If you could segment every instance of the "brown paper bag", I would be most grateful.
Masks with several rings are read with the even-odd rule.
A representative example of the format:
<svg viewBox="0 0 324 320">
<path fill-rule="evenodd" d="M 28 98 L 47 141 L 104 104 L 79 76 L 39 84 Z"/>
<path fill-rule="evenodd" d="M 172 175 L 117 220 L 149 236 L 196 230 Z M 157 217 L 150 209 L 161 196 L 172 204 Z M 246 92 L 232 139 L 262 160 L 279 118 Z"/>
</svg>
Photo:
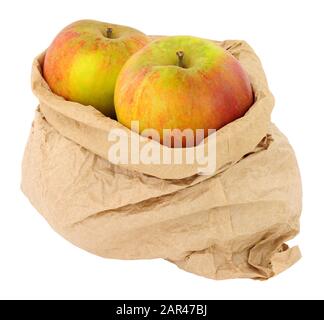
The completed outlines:
<svg viewBox="0 0 324 320">
<path fill-rule="evenodd" d="M 248 73 L 253 86 L 256 101 L 245 116 L 227 125 L 218 131 L 216 136 L 205 138 L 204 145 L 215 137 L 217 145 L 216 172 L 211 176 L 199 175 L 199 163 L 187 164 L 133 164 L 115 165 L 106 160 L 111 143 L 107 138 L 108 133 L 115 128 L 123 130 L 130 140 L 131 132 L 116 121 L 106 117 L 92 107 L 66 101 L 51 92 L 43 78 L 41 70 L 44 53 L 35 60 L 32 72 L 32 88 L 40 102 L 26 148 L 22 169 L 22 189 L 31 202 L 57 232 L 76 245 L 90 252 L 107 258 L 130 259 L 143 259 L 164 258 L 190 272 L 214 279 L 239 278 L 267 279 L 288 268 L 301 257 L 298 247 L 290 248 L 284 243 L 299 233 L 299 219 L 301 211 L 301 185 L 299 172 L 294 153 L 287 140 L 270 121 L 271 113 L 274 102 L 259 60 L 251 48 L 243 41 L 217 42 L 232 53 L 241 63 Z M 149 143 L 149 139 L 141 139 L 141 144 Z M 159 145 L 162 150 L 167 147 Z"/>
</svg>

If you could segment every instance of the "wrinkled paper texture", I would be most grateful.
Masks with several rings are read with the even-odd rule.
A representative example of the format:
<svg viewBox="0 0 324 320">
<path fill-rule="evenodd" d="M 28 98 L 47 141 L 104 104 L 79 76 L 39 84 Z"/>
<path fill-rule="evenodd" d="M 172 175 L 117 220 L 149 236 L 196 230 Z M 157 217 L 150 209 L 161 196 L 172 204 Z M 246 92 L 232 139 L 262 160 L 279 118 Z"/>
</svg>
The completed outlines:
<svg viewBox="0 0 324 320">
<path fill-rule="evenodd" d="M 106 135 L 112 128 L 119 128 L 130 134 L 129 130 L 117 122 L 104 116 L 92 107 L 66 101 L 51 92 L 40 74 L 44 53 L 35 60 L 32 73 L 32 88 L 40 102 L 25 151 L 22 168 L 22 189 L 33 205 L 56 231 L 71 242 L 85 250 L 103 257 L 122 259 L 146 259 L 163 258 L 190 272 L 213 279 L 244 278 L 267 279 L 285 270 L 301 257 L 298 247 L 290 248 L 284 243 L 298 234 L 301 209 L 301 181 L 294 153 L 286 138 L 270 121 L 274 102 L 259 60 L 251 48 L 243 41 L 217 42 L 230 51 L 242 64 L 247 71 L 253 86 L 256 99 L 255 103 L 245 116 L 229 124 L 217 132 L 217 172 L 212 176 L 197 175 L 197 165 L 114 165 L 105 160 L 109 146 Z"/>
</svg>

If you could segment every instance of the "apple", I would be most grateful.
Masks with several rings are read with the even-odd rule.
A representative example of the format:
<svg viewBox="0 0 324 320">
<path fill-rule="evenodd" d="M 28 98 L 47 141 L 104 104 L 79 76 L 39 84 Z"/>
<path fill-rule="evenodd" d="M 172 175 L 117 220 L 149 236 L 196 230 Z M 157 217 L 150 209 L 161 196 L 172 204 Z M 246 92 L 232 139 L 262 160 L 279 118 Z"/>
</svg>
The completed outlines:
<svg viewBox="0 0 324 320">
<path fill-rule="evenodd" d="M 114 117 L 115 113 L 114 108 L 114 90 L 117 77 L 122 67 L 129 57 L 148 43 L 149 38 L 139 31 L 129 27 L 112 24 L 91 20 L 82 20 L 73 23 L 62 30 L 54 40 L 48 49 L 45 56 L 43 68 L 43 75 L 49 86 L 54 93 L 63 97 L 67 100 L 78 102 L 85 105 L 91 105 L 107 116 Z"/>
<path fill-rule="evenodd" d="M 132 121 L 139 121 L 138 133 L 153 129 L 160 134 L 158 138 L 151 136 L 151 138 L 172 147 L 189 147 L 199 144 L 208 134 L 208 129 L 219 129 L 235 119 L 243 116 L 253 103 L 253 91 L 247 74 L 235 57 L 212 41 L 188 36 L 173 36 L 155 40 L 134 54 L 123 67 L 117 80 L 115 91 L 115 108 L 118 121 L 130 129 Z M 203 136 L 188 139 L 178 132 L 186 129 L 190 129 L 195 132 L 199 129 L 203 130 Z M 170 144 L 170 140 L 162 141 L 163 129 L 175 130 Z"/>
</svg>

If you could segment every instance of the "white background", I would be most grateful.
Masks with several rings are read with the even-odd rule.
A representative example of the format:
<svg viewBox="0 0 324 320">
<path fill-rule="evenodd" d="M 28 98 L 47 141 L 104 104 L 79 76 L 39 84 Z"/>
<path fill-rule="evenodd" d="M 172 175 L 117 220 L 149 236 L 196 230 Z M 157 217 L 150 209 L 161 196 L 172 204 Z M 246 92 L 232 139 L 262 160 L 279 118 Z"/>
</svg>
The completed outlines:
<svg viewBox="0 0 324 320">
<path fill-rule="evenodd" d="M 60 0 L 0 1 L 0 109 L 1 150 L 0 167 L 0 298 L 41 298 L 132 299 L 271 299 L 324 298 L 324 255 L 323 164 L 323 143 L 324 45 L 323 1 L 275 1 L 235 1 L 231 0 L 213 1 L 196 0 L 112 1 L 60 1 Z M 148 34 L 185 34 L 220 40 L 229 39 L 243 39 L 250 43 L 262 60 L 269 82 L 270 87 L 276 98 L 276 107 L 273 113 L 273 120 L 288 137 L 296 152 L 302 175 L 304 195 L 303 200 L 302 233 L 290 244 L 299 244 L 303 253 L 303 259 L 286 272 L 266 282 L 246 280 L 213 281 L 184 272 L 164 260 L 142 261 L 128 261 L 106 260 L 89 254 L 75 247 L 56 234 L 30 204 L 20 191 L 20 168 L 23 151 L 29 132 L 37 101 L 30 91 L 30 69 L 33 58 L 47 47 L 60 29 L 71 22 L 83 18 L 90 18 L 134 27 Z"/>
</svg>

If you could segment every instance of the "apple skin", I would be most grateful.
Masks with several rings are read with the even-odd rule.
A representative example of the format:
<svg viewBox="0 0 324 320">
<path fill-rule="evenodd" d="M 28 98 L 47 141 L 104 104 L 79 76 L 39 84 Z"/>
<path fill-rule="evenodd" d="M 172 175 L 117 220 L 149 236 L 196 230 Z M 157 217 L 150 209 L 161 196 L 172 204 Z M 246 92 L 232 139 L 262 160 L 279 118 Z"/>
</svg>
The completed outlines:
<svg viewBox="0 0 324 320">
<path fill-rule="evenodd" d="M 208 136 L 208 129 L 219 129 L 235 119 L 243 116 L 253 103 L 254 98 L 249 78 L 237 59 L 224 49 L 208 40 L 187 36 L 175 36 L 158 39 L 152 42 L 132 56 L 123 67 L 117 80 L 115 91 L 115 108 L 118 121 L 127 127 L 131 129 L 131 121 L 139 120 L 139 133 L 146 129 L 156 129 L 163 138 L 162 129 L 178 129 L 183 130 L 188 128 L 193 130 L 204 129 L 204 137 Z M 182 139 L 180 147 L 197 145 L 204 138 L 186 142 L 184 138 L 174 136 L 171 147 L 175 146 L 174 141 Z M 179 59 L 176 53 L 180 51 L 184 53 L 183 59 L 184 67 L 179 67 Z"/>
<path fill-rule="evenodd" d="M 60 32 L 49 47 L 46 53 L 43 68 L 43 75 L 49 86 L 54 93 L 63 97 L 67 100 L 78 102 L 85 105 L 91 105 L 107 116 L 115 117 L 114 104 L 114 90 L 117 77 L 122 67 L 129 57 L 144 46 L 150 41 L 149 38 L 139 31 L 129 27 L 112 24 L 91 20 L 80 20 L 69 25 Z M 107 31 L 109 27 L 112 30 L 111 37 L 107 38 Z"/>
</svg>

